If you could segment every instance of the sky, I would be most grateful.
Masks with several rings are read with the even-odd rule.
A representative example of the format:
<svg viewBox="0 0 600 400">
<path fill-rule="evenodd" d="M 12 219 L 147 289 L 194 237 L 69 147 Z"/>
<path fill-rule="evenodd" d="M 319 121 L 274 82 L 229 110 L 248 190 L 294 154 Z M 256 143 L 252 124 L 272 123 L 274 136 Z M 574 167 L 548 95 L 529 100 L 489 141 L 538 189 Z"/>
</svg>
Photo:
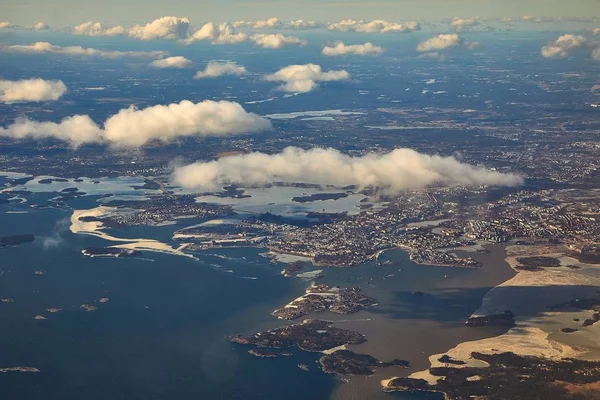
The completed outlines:
<svg viewBox="0 0 600 400">
<path fill-rule="evenodd" d="M 339 20 L 348 18 L 359 19 L 381 19 L 398 22 L 412 20 L 422 22 L 460 17 L 517 17 L 527 15 L 553 17 L 583 17 L 600 16 L 600 0 L 396 0 L 219 0 L 215 1 L 199 0 L 0 0 L 0 20 L 22 25 L 31 25 L 32 21 L 43 21 L 57 28 L 69 27 L 85 21 L 98 21 L 108 25 L 131 25 L 145 22 L 167 15 L 190 18 L 195 23 L 210 21 L 262 20 L 273 16 L 283 19 Z"/>
</svg>

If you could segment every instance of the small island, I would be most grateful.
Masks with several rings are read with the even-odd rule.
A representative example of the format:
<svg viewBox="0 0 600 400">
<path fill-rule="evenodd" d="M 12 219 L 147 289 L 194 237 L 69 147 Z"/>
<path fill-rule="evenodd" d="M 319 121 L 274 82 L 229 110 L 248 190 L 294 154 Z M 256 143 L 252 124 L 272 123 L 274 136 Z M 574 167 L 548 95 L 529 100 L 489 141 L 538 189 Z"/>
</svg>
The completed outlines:
<svg viewBox="0 0 600 400">
<path fill-rule="evenodd" d="M 360 354 L 347 350 L 339 350 L 320 358 L 319 362 L 324 372 L 329 373 L 343 375 L 370 375 L 374 373 L 376 368 L 395 366 L 406 368 L 409 367 L 409 362 L 404 360 L 395 360 L 388 362 L 383 362 L 378 360 L 370 355 Z"/>
<path fill-rule="evenodd" d="M 279 349 L 288 348 L 296 346 L 304 351 L 313 352 L 320 352 L 342 346 L 352 344 L 356 345 L 366 342 L 364 335 L 355 332 L 334 327 L 328 322 L 320 320 L 314 320 L 308 319 L 299 324 L 290 325 L 248 336 L 234 336 L 230 337 L 230 341 L 238 344 L 255 346 L 259 348 L 266 348 Z"/>
<path fill-rule="evenodd" d="M 354 313 L 376 304 L 376 300 L 372 298 L 362 295 L 360 288 L 346 288 L 332 287 L 326 284 L 314 284 L 306 289 L 306 294 L 294 300 L 282 308 L 274 310 L 272 314 L 281 319 L 292 320 L 309 314 L 315 312 L 322 312 L 328 310 L 332 312 L 344 315 Z"/>
<path fill-rule="evenodd" d="M 336 200 L 348 197 L 348 193 L 316 193 L 314 194 L 305 196 L 301 196 L 293 197 L 291 201 L 298 203 L 306 203 L 320 201 Z"/>
<path fill-rule="evenodd" d="M 0 237 L 0 248 L 17 246 L 23 244 L 32 242 L 35 240 L 35 236 L 32 234 L 23 234 L 19 235 L 16 235 Z"/>
<path fill-rule="evenodd" d="M 82 254 L 89 257 L 115 257 L 119 258 L 132 257 L 140 257 L 142 254 L 142 252 L 138 250 L 127 249 L 123 248 L 107 247 L 90 247 L 82 250 Z"/>
</svg>

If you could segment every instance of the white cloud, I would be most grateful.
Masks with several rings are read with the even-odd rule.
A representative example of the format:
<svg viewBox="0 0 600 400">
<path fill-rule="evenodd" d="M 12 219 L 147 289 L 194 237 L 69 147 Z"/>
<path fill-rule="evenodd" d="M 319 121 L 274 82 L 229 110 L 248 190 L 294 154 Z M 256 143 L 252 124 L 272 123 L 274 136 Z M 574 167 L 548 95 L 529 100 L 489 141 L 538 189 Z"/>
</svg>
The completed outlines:
<svg viewBox="0 0 600 400">
<path fill-rule="evenodd" d="M 29 80 L 10 81 L 4 80 L 0 80 L 0 102 L 8 103 L 22 101 L 34 102 L 51 101 L 58 100 L 68 90 L 62 81 L 58 80 L 28 79 Z"/>
<path fill-rule="evenodd" d="M 315 21 L 305 20 L 300 20 L 293 20 L 286 24 L 286 28 L 289 29 L 296 29 L 300 30 L 311 29 L 316 29 L 321 27 L 321 24 Z"/>
<path fill-rule="evenodd" d="M 151 141 L 167 143 L 180 137 L 193 136 L 223 136 L 253 132 L 260 132 L 271 129 L 270 121 L 255 114 L 246 112 L 240 104 L 226 101 L 205 101 L 197 103 L 186 100 L 168 105 L 159 105 L 140 110 L 134 107 L 120 110 L 117 114 L 109 117 L 101 129 L 88 115 L 81 115 L 65 118 L 60 123 L 34 121 L 22 118 L 6 128 L 0 128 L 0 136 L 19 139 L 30 138 L 34 139 L 53 138 L 67 142 L 75 147 L 88 143 L 108 143 L 117 147 L 139 147 Z"/>
<path fill-rule="evenodd" d="M 174 68 L 178 69 L 182 69 L 191 67 L 193 63 L 188 59 L 184 57 L 180 56 L 173 56 L 175 57 L 170 57 L 163 59 L 157 60 L 150 63 L 150 67 L 158 69 Z"/>
<path fill-rule="evenodd" d="M 346 70 L 335 70 L 326 72 L 322 71 L 321 66 L 313 64 L 306 64 L 304 65 L 292 65 L 285 67 L 274 73 L 264 77 L 265 80 L 270 81 L 285 82 L 277 89 L 287 92 L 298 92 L 303 93 L 308 92 L 319 86 L 317 82 L 336 81 L 349 79 L 350 75 Z"/>
<path fill-rule="evenodd" d="M 369 22 L 361 20 L 355 20 L 349 19 L 333 23 L 328 26 L 328 29 L 332 31 L 351 32 L 383 33 L 405 33 L 420 30 L 420 25 L 416 22 L 409 22 L 405 24 L 394 23 L 382 20 L 374 20 Z"/>
<path fill-rule="evenodd" d="M 600 35 L 600 28 L 595 28 L 594 30 L 593 28 L 592 34 L 595 35 Z"/>
<path fill-rule="evenodd" d="M 0 52 L 24 53 L 31 54 L 56 54 L 70 56 L 93 56 L 103 58 L 139 57 L 142 58 L 156 58 L 163 57 L 166 53 L 159 51 L 146 52 L 140 51 L 118 51 L 100 50 L 92 48 L 84 48 L 80 46 L 62 46 L 56 45 L 46 42 L 37 42 L 29 45 L 0 45 Z"/>
<path fill-rule="evenodd" d="M 566 34 L 561 36 L 556 40 L 550 42 L 540 50 L 543 57 L 548 58 L 564 58 L 568 56 L 570 51 L 574 49 L 578 49 L 583 47 L 587 43 L 587 39 L 583 36 L 579 35 Z"/>
<path fill-rule="evenodd" d="M 9 22 L 0 22 L 0 29 L 7 28 L 15 28 L 19 26 L 13 24 Z"/>
<path fill-rule="evenodd" d="M 417 46 L 417 51 L 421 52 L 425 52 L 440 51 L 447 49 L 452 48 L 462 47 L 467 49 L 472 50 L 480 46 L 480 43 L 476 42 L 470 42 L 466 41 L 456 34 L 440 34 L 438 35 L 423 41 Z"/>
<path fill-rule="evenodd" d="M 76 116 L 65 118 L 60 123 L 48 122 L 39 122 L 30 120 L 26 118 L 19 118 L 11 125 L 6 128 L 0 127 L 0 136 L 10 137 L 16 139 L 26 139 L 24 138 L 38 139 L 53 138 L 64 141 L 75 147 L 87 143 L 97 143 L 101 141 L 102 137 L 101 129 L 86 115 L 76 115 Z"/>
<path fill-rule="evenodd" d="M 70 32 L 75 35 L 90 36 L 119 36 L 127 34 L 127 30 L 121 26 L 117 26 L 106 28 L 99 22 L 94 22 L 90 21 L 81 24 L 73 28 L 74 29 Z"/>
<path fill-rule="evenodd" d="M 280 28 L 284 25 L 278 18 L 274 17 L 267 20 L 262 20 L 251 22 L 253 21 L 245 21 L 247 22 L 240 21 L 235 23 L 234 26 L 238 27 L 250 27 L 256 29 L 271 29 Z"/>
<path fill-rule="evenodd" d="M 600 61 L 600 47 L 596 47 L 592 52 L 592 58 L 597 61 Z"/>
<path fill-rule="evenodd" d="M 327 46 L 322 50 L 322 54 L 328 56 L 337 56 L 350 54 L 359 55 L 368 55 L 381 54 L 386 50 L 382 47 L 376 46 L 369 42 L 361 45 L 347 45 L 342 42 L 340 42 L 333 46 Z"/>
<path fill-rule="evenodd" d="M 33 25 L 33 29 L 38 30 L 46 30 L 50 29 L 50 26 L 44 22 L 40 21 L 38 21 Z"/>
<path fill-rule="evenodd" d="M 189 36 L 190 22 L 189 18 L 182 18 L 171 16 L 166 16 L 157 19 L 144 25 L 136 25 L 128 31 L 129 36 L 142 40 L 163 39 L 184 39 Z"/>
<path fill-rule="evenodd" d="M 257 34 L 252 36 L 251 38 L 255 43 L 255 44 L 264 48 L 273 49 L 278 49 L 282 48 L 287 45 L 298 45 L 303 46 L 307 44 L 307 41 L 294 36 L 285 36 L 280 33 L 275 34 Z"/>
<path fill-rule="evenodd" d="M 458 30 L 461 30 L 479 25 L 479 21 L 475 18 L 455 18 L 452 23 L 452 27 Z"/>
<path fill-rule="evenodd" d="M 246 68 L 242 66 L 239 66 L 234 63 L 228 62 L 223 63 L 212 61 L 207 64 L 204 71 L 198 71 L 193 79 L 214 78 L 226 75 L 240 76 L 246 74 L 247 72 Z"/>
<path fill-rule="evenodd" d="M 244 33 L 238 33 L 232 25 L 228 23 L 222 23 L 218 25 L 211 22 L 209 22 L 190 36 L 186 41 L 188 44 L 197 40 L 207 40 L 214 44 L 234 44 L 243 42 L 249 39 L 248 35 Z"/>
<path fill-rule="evenodd" d="M 357 185 L 362 188 L 375 187 L 392 194 L 408 188 L 423 188 L 435 185 L 449 186 L 464 185 L 501 185 L 512 186 L 521 184 L 524 180 L 515 174 L 505 174 L 462 163 L 452 157 L 430 156 L 407 148 L 397 149 L 385 154 L 372 153 L 359 157 L 352 157 L 333 149 L 315 148 L 308 150 L 288 146 L 282 153 L 272 155 L 256 153 L 226 157 L 211 162 L 200 162 L 176 168 L 172 176 L 172 182 L 185 188 L 200 189 L 213 189 L 230 184 L 236 184 L 244 186 L 261 186 L 277 181 L 295 183 L 299 182 L 338 186 Z"/>
<path fill-rule="evenodd" d="M 310 29 L 315 29 L 320 27 L 321 25 L 315 21 L 305 20 L 296 20 L 284 22 L 275 17 L 266 20 L 252 21 L 237 21 L 232 25 L 237 28 L 269 29 L 293 29 L 297 30 Z"/>
</svg>

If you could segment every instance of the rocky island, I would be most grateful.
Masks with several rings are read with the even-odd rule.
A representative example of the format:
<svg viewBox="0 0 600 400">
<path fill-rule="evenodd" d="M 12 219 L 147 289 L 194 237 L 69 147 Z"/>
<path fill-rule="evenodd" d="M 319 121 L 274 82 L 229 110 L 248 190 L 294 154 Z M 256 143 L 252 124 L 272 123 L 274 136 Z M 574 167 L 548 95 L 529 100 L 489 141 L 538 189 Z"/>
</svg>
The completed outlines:
<svg viewBox="0 0 600 400">
<path fill-rule="evenodd" d="M 290 325 L 248 336 L 234 336 L 230 337 L 230 341 L 238 344 L 255 346 L 261 348 L 283 349 L 296 346 L 304 351 L 313 352 L 320 352 L 342 346 L 352 344 L 360 344 L 366 341 L 364 335 L 355 332 L 334 327 L 328 322 L 320 320 L 308 319 L 299 324 Z"/>
<path fill-rule="evenodd" d="M 306 294 L 294 300 L 282 308 L 273 311 L 272 315 L 281 319 L 292 320 L 309 314 L 315 312 L 322 312 L 328 310 L 332 312 L 344 315 L 354 313 L 377 303 L 375 299 L 362 295 L 360 288 L 346 288 L 332 287 L 326 284 L 313 284 L 306 290 Z"/>
<path fill-rule="evenodd" d="M 388 362 L 383 362 L 378 360 L 374 357 L 364 354 L 360 354 L 347 350 L 339 350 L 320 358 L 319 362 L 324 372 L 345 375 L 370 375 L 374 373 L 376 368 L 393 366 L 408 367 L 410 362 L 403 360 L 395 360 Z"/>
<path fill-rule="evenodd" d="M 16 246 L 19 245 L 32 242 L 35 240 L 35 236 L 32 234 L 23 234 L 19 235 L 6 236 L 0 237 L 0 248 Z"/>
</svg>

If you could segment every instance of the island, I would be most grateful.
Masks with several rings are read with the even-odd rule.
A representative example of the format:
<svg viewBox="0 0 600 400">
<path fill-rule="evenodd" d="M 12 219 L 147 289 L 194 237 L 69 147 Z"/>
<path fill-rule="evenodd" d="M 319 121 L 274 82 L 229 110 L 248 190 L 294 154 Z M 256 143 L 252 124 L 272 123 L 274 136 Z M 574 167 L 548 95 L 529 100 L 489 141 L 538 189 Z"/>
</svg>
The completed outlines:
<svg viewBox="0 0 600 400">
<path fill-rule="evenodd" d="M 563 400 L 590 399 L 595 397 L 588 397 L 597 386 L 600 379 L 600 362 L 596 362 L 572 359 L 564 359 L 556 361 L 550 359 L 531 356 L 520 356 L 511 352 L 488 354 L 473 352 L 471 358 L 486 363 L 489 367 L 438 367 L 429 369 L 429 374 L 438 379 L 434 385 L 423 379 L 403 378 L 395 378 L 382 382 L 384 391 L 417 392 L 440 392 L 449 400 L 459 400 L 472 398 L 501 399 L 544 399 Z"/>
<path fill-rule="evenodd" d="M 18 367 L 0 368 L 0 373 L 18 372 L 29 373 L 39 373 L 40 371 L 38 368 L 32 367 L 16 366 Z"/>
<path fill-rule="evenodd" d="M 405 360 L 395 360 L 388 362 L 383 362 L 378 360 L 374 357 L 364 354 L 358 354 L 352 351 L 346 350 L 339 350 L 320 358 L 319 362 L 324 372 L 328 373 L 344 375 L 370 375 L 374 373 L 376 368 L 393 366 L 397 366 L 405 368 L 409 367 L 409 362 Z"/>
<path fill-rule="evenodd" d="M 123 248 L 107 247 L 88 247 L 81 251 L 83 255 L 90 257 L 115 257 L 119 258 L 124 257 L 139 257 L 142 255 L 142 251 Z"/>
<path fill-rule="evenodd" d="M 348 197 L 348 193 L 316 193 L 310 195 L 293 197 L 291 201 L 298 203 L 306 203 L 320 201 L 336 200 Z"/>
<path fill-rule="evenodd" d="M 32 234 L 20 234 L 22 235 L 17 235 L 0 237 L 0 248 L 16 246 L 19 245 L 32 242 L 35 240 L 35 236 Z"/>
<path fill-rule="evenodd" d="M 376 300 L 372 298 L 362 295 L 360 288 L 346 288 L 332 287 L 326 284 L 313 284 L 305 290 L 306 294 L 294 300 L 282 308 L 274 310 L 272 314 L 281 319 L 292 320 L 309 314 L 315 312 L 322 312 L 328 310 L 332 312 L 344 315 L 354 313 L 376 304 Z"/>
<path fill-rule="evenodd" d="M 267 348 L 278 349 L 294 347 L 295 346 L 305 351 L 312 352 L 319 352 L 351 344 L 356 345 L 366 342 L 365 336 L 359 333 L 335 327 L 329 322 L 320 320 L 308 319 L 299 324 L 290 325 L 248 336 L 233 336 L 229 338 L 231 342 L 244 345 L 249 345 L 261 348 Z"/>
</svg>

